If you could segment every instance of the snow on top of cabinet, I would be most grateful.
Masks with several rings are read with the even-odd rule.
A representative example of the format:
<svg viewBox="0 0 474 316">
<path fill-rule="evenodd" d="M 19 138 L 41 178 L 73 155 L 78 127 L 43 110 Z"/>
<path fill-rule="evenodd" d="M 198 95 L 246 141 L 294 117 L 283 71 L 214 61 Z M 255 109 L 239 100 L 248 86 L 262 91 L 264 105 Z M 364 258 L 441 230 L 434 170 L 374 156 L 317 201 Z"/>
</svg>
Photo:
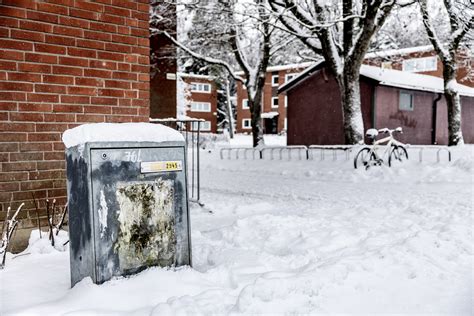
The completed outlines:
<svg viewBox="0 0 474 316">
<path fill-rule="evenodd" d="M 68 148 L 91 142 L 160 142 L 175 141 L 184 141 L 184 138 L 181 133 L 171 128 L 161 124 L 143 123 L 93 123 L 91 124 L 84 124 L 65 131 L 62 136 L 63 143 Z"/>
</svg>

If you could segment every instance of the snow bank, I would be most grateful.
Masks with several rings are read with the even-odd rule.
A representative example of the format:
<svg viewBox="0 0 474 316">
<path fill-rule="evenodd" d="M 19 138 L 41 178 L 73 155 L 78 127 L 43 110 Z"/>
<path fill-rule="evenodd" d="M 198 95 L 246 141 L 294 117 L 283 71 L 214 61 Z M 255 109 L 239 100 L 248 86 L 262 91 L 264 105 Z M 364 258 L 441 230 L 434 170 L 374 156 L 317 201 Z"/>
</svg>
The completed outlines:
<svg viewBox="0 0 474 316">
<path fill-rule="evenodd" d="M 95 123 L 93 124 L 85 124 L 65 131 L 62 137 L 64 144 L 68 148 L 89 142 L 115 142 L 120 141 L 143 142 L 155 142 L 178 141 L 184 141 L 183 136 L 177 131 L 161 124 L 141 123 Z"/>
<path fill-rule="evenodd" d="M 48 237 L 48 232 L 42 231 L 40 238 L 39 230 L 33 230 L 30 235 L 28 248 L 23 253 L 38 254 L 47 254 L 58 251 L 63 252 L 68 249 L 68 244 L 64 245 L 69 239 L 67 231 L 61 230 L 59 231 L 58 235 L 54 234 L 55 242 L 55 246 L 53 247 Z"/>
<path fill-rule="evenodd" d="M 30 254 L 13 259 L 9 253 L 6 268 L 0 272 L 0 313 L 45 315 L 72 314 L 157 315 L 316 314 L 420 314 L 473 315 L 473 210 L 472 145 L 453 150 L 453 162 L 417 162 L 416 152 L 411 156 L 413 161 L 393 167 L 372 168 L 367 171 L 354 169 L 351 161 L 343 159 L 322 161 L 220 160 L 218 151 L 202 151 L 201 199 L 206 205 L 202 208 L 191 204 L 193 267 L 169 268 L 151 268 L 131 277 L 115 279 L 97 286 L 87 277 L 70 290 L 69 253 L 57 251 L 46 244 L 44 250 L 36 237 L 30 240 Z M 33 249 L 43 249 L 37 254 Z"/>
</svg>

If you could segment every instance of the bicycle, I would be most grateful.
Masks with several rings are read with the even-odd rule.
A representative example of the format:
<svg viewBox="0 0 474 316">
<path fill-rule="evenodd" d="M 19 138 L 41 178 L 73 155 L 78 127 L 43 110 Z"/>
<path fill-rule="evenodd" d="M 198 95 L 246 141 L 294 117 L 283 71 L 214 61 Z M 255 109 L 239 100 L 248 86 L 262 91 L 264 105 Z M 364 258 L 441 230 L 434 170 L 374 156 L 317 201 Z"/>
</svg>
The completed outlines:
<svg viewBox="0 0 474 316">
<path fill-rule="evenodd" d="M 381 166 L 384 162 L 383 156 L 384 157 L 388 155 L 387 163 L 390 168 L 395 162 L 403 162 L 404 160 L 408 160 L 408 154 L 404 144 L 396 140 L 393 136 L 394 133 L 402 133 L 402 127 L 397 128 L 392 130 L 387 128 L 379 129 L 369 129 L 365 132 L 367 137 L 372 140 L 372 146 L 362 148 L 357 154 L 354 159 L 354 167 L 356 170 L 359 166 L 363 166 L 367 169 L 372 166 Z M 378 153 L 377 149 L 386 142 L 384 151 L 381 157 Z M 374 139 L 380 134 L 378 133 L 389 134 L 388 136 L 378 140 Z"/>
</svg>

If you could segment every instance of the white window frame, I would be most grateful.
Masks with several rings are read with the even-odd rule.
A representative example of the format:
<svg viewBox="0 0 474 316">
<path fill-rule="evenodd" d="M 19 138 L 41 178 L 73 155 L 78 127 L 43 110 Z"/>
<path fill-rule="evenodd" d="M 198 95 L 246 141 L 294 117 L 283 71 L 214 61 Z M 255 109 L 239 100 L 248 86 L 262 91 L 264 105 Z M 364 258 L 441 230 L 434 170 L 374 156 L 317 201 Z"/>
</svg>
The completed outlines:
<svg viewBox="0 0 474 316">
<path fill-rule="evenodd" d="M 284 130 L 287 131 L 287 118 L 285 118 L 284 121 Z"/>
<path fill-rule="evenodd" d="M 278 87 L 279 85 L 279 75 L 272 75 L 271 78 L 271 83 L 272 87 Z M 276 84 L 275 82 L 274 78 L 275 79 L 276 77 Z"/>
<path fill-rule="evenodd" d="M 248 99 L 242 99 L 242 109 L 249 109 L 249 106 Z"/>
<path fill-rule="evenodd" d="M 271 108 L 278 108 L 279 106 L 279 98 L 277 97 L 272 97 L 271 100 Z M 278 101 L 277 102 L 277 104 L 275 107 L 274 100 Z"/>
<path fill-rule="evenodd" d="M 211 122 L 209 121 L 202 121 L 198 122 L 192 122 L 191 125 L 191 131 L 197 131 L 198 129 L 198 123 L 200 123 L 200 131 L 211 131 Z"/>
<path fill-rule="evenodd" d="M 251 129 L 251 119 L 242 119 L 242 129 Z M 248 122 L 248 126 L 246 126 L 246 122 Z"/>
<path fill-rule="evenodd" d="M 191 88 L 191 92 L 198 93 L 203 93 L 210 94 L 212 89 L 211 84 L 207 83 L 195 82 L 193 82 L 190 84 Z M 204 90 L 204 86 L 206 86 L 208 87 L 208 91 L 206 91 Z"/>
<path fill-rule="evenodd" d="M 191 111 L 194 112 L 211 112 L 211 103 L 209 102 L 193 102 L 195 101 L 191 102 Z M 207 107 L 207 109 L 202 108 L 202 109 L 193 108 L 193 105 L 206 105 Z"/>
<path fill-rule="evenodd" d="M 288 98 L 286 94 L 284 98 L 285 108 L 289 107 L 288 106 Z"/>
<path fill-rule="evenodd" d="M 429 57 L 415 58 L 403 60 L 402 66 L 402 70 L 406 72 L 412 72 L 414 73 L 418 72 L 437 71 L 438 67 L 438 63 L 437 56 L 427 56 Z"/>
<path fill-rule="evenodd" d="M 400 90 L 399 93 L 399 110 L 402 111 L 413 111 L 414 109 L 414 93 L 408 91 Z M 411 107 L 402 106 L 402 94 L 409 95 L 410 97 L 410 99 Z"/>
<path fill-rule="evenodd" d="M 286 74 L 285 77 L 285 83 L 289 82 L 290 80 L 294 78 L 298 75 L 300 74 L 298 73 L 288 73 L 290 74 Z M 293 78 L 289 79 L 287 79 L 291 76 Z"/>
</svg>

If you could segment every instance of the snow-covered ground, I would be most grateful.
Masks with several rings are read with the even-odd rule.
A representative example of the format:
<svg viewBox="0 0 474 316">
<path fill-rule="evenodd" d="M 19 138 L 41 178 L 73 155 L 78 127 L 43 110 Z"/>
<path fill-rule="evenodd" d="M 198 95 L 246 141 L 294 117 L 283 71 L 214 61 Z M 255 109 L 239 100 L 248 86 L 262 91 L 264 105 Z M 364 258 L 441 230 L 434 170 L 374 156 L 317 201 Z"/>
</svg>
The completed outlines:
<svg viewBox="0 0 474 316">
<path fill-rule="evenodd" d="M 178 314 L 201 315 L 266 313 L 271 314 L 370 314 L 377 313 L 471 315 L 473 311 L 473 264 L 474 146 L 467 146 L 454 152 L 453 162 L 439 164 L 410 162 L 392 169 L 384 167 L 367 170 L 354 170 L 350 161 L 285 161 L 219 160 L 218 150 L 202 152 L 202 198 L 205 208 L 194 206 L 191 211 L 193 266 L 174 269 L 152 268 L 132 277 L 115 279 L 99 286 L 86 279 L 69 290 L 69 253 L 51 249 L 33 236 L 29 254 L 17 257 L 8 256 L 6 268 L 0 272 L 0 314 L 16 313 L 46 315 L 69 314 L 148 314 L 155 315 Z"/>
</svg>

